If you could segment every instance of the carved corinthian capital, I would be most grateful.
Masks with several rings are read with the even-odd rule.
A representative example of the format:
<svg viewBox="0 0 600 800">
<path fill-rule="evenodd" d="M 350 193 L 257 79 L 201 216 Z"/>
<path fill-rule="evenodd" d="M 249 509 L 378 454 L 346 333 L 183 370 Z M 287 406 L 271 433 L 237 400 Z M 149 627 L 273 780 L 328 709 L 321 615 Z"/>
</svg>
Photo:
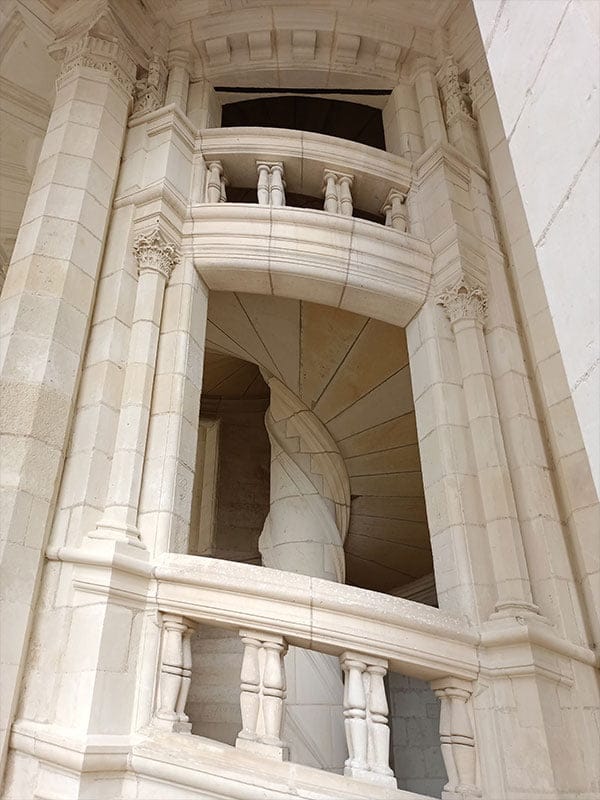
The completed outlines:
<svg viewBox="0 0 600 800">
<path fill-rule="evenodd" d="M 439 295 L 436 302 L 443 307 L 452 324 L 462 319 L 472 319 L 484 325 L 487 309 L 487 294 L 481 286 L 469 286 L 461 278 L 456 284 Z"/>
<path fill-rule="evenodd" d="M 172 271 L 179 260 L 179 256 L 176 246 L 166 240 L 159 227 L 155 227 L 152 231 L 140 235 L 136 240 L 133 247 L 133 252 L 137 261 L 139 274 L 149 271 L 156 271 L 163 275 L 168 282 Z"/>
<path fill-rule="evenodd" d="M 57 58 L 62 58 L 62 65 L 57 81 L 58 87 L 75 68 L 82 67 L 90 68 L 112 75 L 123 88 L 127 94 L 131 94 L 133 90 L 136 72 L 136 64 L 118 41 L 103 38 L 89 34 L 85 34 L 78 39 L 67 43 L 58 42 L 50 48 L 52 54 Z"/>
</svg>

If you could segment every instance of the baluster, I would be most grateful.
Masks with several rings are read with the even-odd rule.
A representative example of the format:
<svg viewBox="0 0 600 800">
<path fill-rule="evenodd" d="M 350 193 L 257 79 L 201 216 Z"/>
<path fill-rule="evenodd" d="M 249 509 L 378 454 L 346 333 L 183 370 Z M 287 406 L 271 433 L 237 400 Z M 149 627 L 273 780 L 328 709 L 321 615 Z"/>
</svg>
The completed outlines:
<svg viewBox="0 0 600 800">
<path fill-rule="evenodd" d="M 288 760 L 288 749 L 281 738 L 286 683 L 283 658 L 287 650 L 287 644 L 283 637 L 256 631 L 240 631 L 240 635 L 245 646 L 241 675 L 241 690 L 240 701 L 243 727 L 236 740 L 236 747 L 281 760 Z"/>
<path fill-rule="evenodd" d="M 183 636 L 187 628 L 183 618 L 170 614 L 163 614 L 162 621 L 162 649 L 159 688 L 160 705 L 155 715 L 155 720 L 160 725 L 174 730 L 179 719 L 177 708 L 182 685 L 183 673 Z"/>
<path fill-rule="evenodd" d="M 351 191 L 353 176 L 343 174 L 338 177 L 339 212 L 341 215 L 351 217 L 353 213 L 353 203 Z"/>
<path fill-rule="evenodd" d="M 368 702 L 367 706 L 368 712 L 369 742 L 371 746 L 371 752 L 368 758 L 369 766 L 372 771 L 384 776 L 393 776 L 393 772 L 389 766 L 390 731 L 388 725 L 388 714 L 389 710 L 384 685 L 384 677 L 387 671 L 387 662 L 386 666 L 380 665 L 367 665 L 367 672 L 369 679 Z"/>
<path fill-rule="evenodd" d="M 270 167 L 268 163 L 257 162 L 257 169 L 258 175 L 257 188 L 258 204 L 261 205 L 266 206 L 270 204 L 269 199 L 269 177 Z"/>
<path fill-rule="evenodd" d="M 386 215 L 385 225 L 406 233 L 408 227 L 408 223 L 405 203 L 406 195 L 395 189 L 390 190 L 381 211 Z"/>
<path fill-rule="evenodd" d="M 191 684 L 192 672 L 192 659 L 191 638 L 194 632 L 194 626 L 188 622 L 183 636 L 182 645 L 182 677 L 175 710 L 179 722 L 178 729 L 182 732 L 186 730 L 191 733 L 191 724 L 185 710 Z"/>
<path fill-rule="evenodd" d="M 355 770 L 366 771 L 368 767 L 367 762 L 366 694 L 363 679 L 363 673 L 366 668 L 366 664 L 353 654 L 346 652 L 340 656 L 341 665 L 345 675 L 343 704 L 344 710 L 344 718 L 349 757 L 346 762 L 344 774 L 352 776 Z"/>
<path fill-rule="evenodd" d="M 449 779 L 442 794 L 442 798 L 453 798 L 457 795 L 463 800 L 471 800 L 481 797 L 481 791 L 477 785 L 477 762 L 475 738 L 471 718 L 470 704 L 472 693 L 472 683 L 459 679 L 445 678 L 434 681 L 431 685 L 435 693 L 442 701 L 442 712 L 440 718 L 440 737 L 442 745 L 442 752 Z"/>
<path fill-rule="evenodd" d="M 208 203 L 217 203 L 222 202 L 222 195 L 224 190 L 223 181 L 223 167 L 221 161 L 213 161 L 208 164 L 208 178 L 206 196 Z"/>
<path fill-rule="evenodd" d="M 284 192 L 285 183 L 283 175 L 283 163 L 275 163 L 271 165 L 270 186 L 270 204 L 273 206 L 280 207 L 285 205 L 285 190 Z"/>
<path fill-rule="evenodd" d="M 325 169 L 324 178 L 324 184 L 323 188 L 325 196 L 324 206 L 324 210 L 330 213 L 338 213 L 338 202 L 337 179 L 337 174 Z"/>
<path fill-rule="evenodd" d="M 259 695 L 260 689 L 259 649 L 261 645 L 260 641 L 250 636 L 242 636 L 242 641 L 245 646 L 241 672 L 241 690 L 240 699 L 242 722 L 242 731 L 238 734 L 238 738 L 253 740 L 257 738 L 257 730 L 260 701 Z"/>
<path fill-rule="evenodd" d="M 387 671 L 387 661 L 363 654 L 346 651 L 340 657 L 341 665 L 345 675 L 344 692 L 344 713 L 346 733 L 349 755 L 344 772 L 346 776 L 381 785 L 396 788 L 397 783 L 389 764 L 389 753 L 390 733 L 388 725 L 388 707 L 383 679 Z"/>
</svg>

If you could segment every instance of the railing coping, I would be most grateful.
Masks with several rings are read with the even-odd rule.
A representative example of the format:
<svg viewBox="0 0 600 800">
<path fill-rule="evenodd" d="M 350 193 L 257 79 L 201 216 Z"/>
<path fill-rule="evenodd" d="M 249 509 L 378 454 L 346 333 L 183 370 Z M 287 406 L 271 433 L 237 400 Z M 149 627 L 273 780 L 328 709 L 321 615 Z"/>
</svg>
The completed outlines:
<svg viewBox="0 0 600 800">
<path fill-rule="evenodd" d="M 205 624 L 232 629 L 250 628 L 283 635 L 291 645 L 339 656 L 349 650 L 388 660 L 391 669 L 428 680 L 452 674 L 472 681 L 478 673 L 477 646 L 480 634 L 464 620 L 408 600 L 312 577 L 251 565 L 197 556 L 165 554 L 156 561 L 153 572 L 156 582 L 154 600 L 159 611 L 178 614 Z"/>
</svg>

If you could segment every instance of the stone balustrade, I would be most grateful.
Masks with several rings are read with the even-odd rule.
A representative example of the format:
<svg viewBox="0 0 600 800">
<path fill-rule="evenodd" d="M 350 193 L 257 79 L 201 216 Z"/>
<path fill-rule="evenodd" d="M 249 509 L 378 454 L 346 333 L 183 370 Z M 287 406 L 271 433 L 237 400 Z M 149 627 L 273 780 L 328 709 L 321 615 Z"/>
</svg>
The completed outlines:
<svg viewBox="0 0 600 800">
<path fill-rule="evenodd" d="M 197 623 L 238 630 L 245 648 L 240 673 L 240 704 L 242 724 L 235 747 L 280 761 L 288 759 L 288 750 L 282 734 L 286 686 L 284 657 L 290 645 L 338 656 L 344 677 L 343 715 L 349 756 L 343 773 L 348 777 L 393 788 L 397 783 L 389 764 L 390 733 L 384 679 L 389 669 L 429 681 L 441 702 L 440 741 L 449 780 L 443 797 L 467 800 L 481 796 L 477 786 L 476 751 L 470 706 L 472 683 L 477 674 L 476 636 L 463 622 L 430 608 L 406 600 L 293 573 L 286 573 L 268 568 L 191 556 L 166 554 L 153 566 L 154 588 L 151 594 L 162 619 L 163 641 L 155 721 L 158 726 L 189 733 L 184 708 L 189 671 L 188 640 Z"/>
<path fill-rule="evenodd" d="M 256 190 L 259 205 L 286 206 L 285 192 L 316 198 L 324 196 L 323 211 L 351 218 L 356 208 L 373 217 L 383 217 L 387 226 L 406 232 L 408 224 L 404 205 L 411 181 L 411 163 L 401 157 L 364 145 L 316 133 L 268 128 L 219 128 L 202 130 L 195 147 L 206 163 L 205 190 L 193 192 L 195 197 L 203 197 L 206 203 L 225 202 L 225 181 L 232 186 Z"/>
</svg>

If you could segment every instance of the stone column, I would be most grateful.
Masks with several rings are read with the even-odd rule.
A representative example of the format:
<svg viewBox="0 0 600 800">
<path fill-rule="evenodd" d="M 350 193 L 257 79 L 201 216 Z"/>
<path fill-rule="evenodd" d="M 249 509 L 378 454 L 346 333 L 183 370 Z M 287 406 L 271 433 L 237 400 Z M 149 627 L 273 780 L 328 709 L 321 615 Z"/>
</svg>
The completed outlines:
<svg viewBox="0 0 600 800">
<path fill-rule="evenodd" d="M 138 520 L 142 540 L 153 555 L 169 552 L 188 553 L 192 497 L 196 459 L 208 300 L 208 289 L 199 277 L 190 258 L 186 258 L 175 268 L 166 292 L 158 352 Z"/>
<path fill-rule="evenodd" d="M 429 59 L 421 59 L 417 64 L 413 74 L 413 78 L 420 112 L 425 148 L 425 150 L 437 143 L 447 142 L 447 135 L 439 95 L 434 62 Z"/>
<path fill-rule="evenodd" d="M 343 582 L 345 574 L 343 540 L 348 526 L 350 497 L 349 482 L 344 463 L 336 444 L 317 417 L 276 377 L 268 380 L 271 392 L 271 404 L 266 417 L 266 425 L 271 443 L 271 506 L 259 542 L 263 565 L 333 581 Z M 294 748 L 299 730 L 303 739 L 313 742 L 312 751 L 319 754 L 313 765 L 338 772 L 343 766 L 345 755 L 345 740 L 342 711 L 343 688 L 339 662 L 335 657 L 291 647 L 287 658 L 288 686 L 285 733 L 294 761 Z M 330 750 L 326 751 L 312 732 L 325 725 L 330 732 Z"/>
<path fill-rule="evenodd" d="M 2 467 L 3 535 L 6 542 L 2 553 L 3 619 L 0 625 L 4 692 L 0 724 L 4 752 L 4 732 L 12 716 L 43 551 L 54 508 L 56 489 L 70 427 L 113 192 L 116 183 L 136 67 L 134 62 L 117 41 L 87 35 L 62 47 L 65 56 L 58 80 L 54 107 L 27 202 L 2 297 L 3 338 L 1 369 L 3 422 Z"/>
<path fill-rule="evenodd" d="M 104 514 L 90 538 L 125 542 L 142 548 L 137 520 L 157 353 L 165 287 L 178 257 L 174 245 L 168 243 L 158 227 L 151 232 L 137 238 L 134 251 L 138 264 L 139 276 L 130 339 L 128 361 L 125 374 L 118 427 Z"/>
<path fill-rule="evenodd" d="M 528 574 L 499 418 L 483 329 L 487 303 L 485 292 L 479 287 L 470 287 L 461 280 L 439 297 L 438 301 L 444 308 L 449 318 L 456 341 L 462 375 L 462 381 L 484 512 L 497 593 L 495 611 L 501 615 L 517 616 L 539 612 L 532 600 Z"/>
<path fill-rule="evenodd" d="M 167 84 L 165 104 L 175 103 L 185 115 L 187 112 L 188 96 L 190 76 L 190 62 L 191 60 L 189 52 L 185 50 L 174 50 L 169 52 L 168 59 L 168 67 L 169 71 Z"/>
</svg>

